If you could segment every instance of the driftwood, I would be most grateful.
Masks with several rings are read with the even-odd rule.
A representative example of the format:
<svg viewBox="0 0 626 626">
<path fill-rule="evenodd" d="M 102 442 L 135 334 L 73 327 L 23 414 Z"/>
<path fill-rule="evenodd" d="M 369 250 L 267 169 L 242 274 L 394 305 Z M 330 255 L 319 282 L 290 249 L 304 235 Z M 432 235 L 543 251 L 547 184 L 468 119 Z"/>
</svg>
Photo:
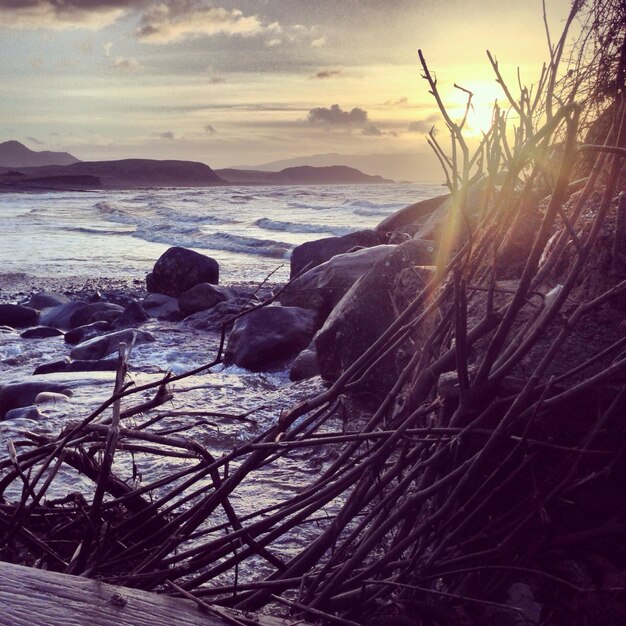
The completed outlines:
<svg viewBox="0 0 626 626">
<path fill-rule="evenodd" d="M 121 626 L 171 626 L 175 624 L 183 626 L 223 626 L 234 623 L 245 624 L 253 623 L 262 626 L 286 626 L 286 621 L 268 616 L 254 616 L 253 621 L 243 613 L 211 607 L 204 611 L 190 600 L 111 585 L 85 578 L 44 571 L 6 563 L 0 563 L 0 574 L 2 581 L 0 585 L 0 623 L 9 626 L 31 626 L 35 624 L 74 626 L 115 624 Z M 222 618 L 216 612 L 224 613 Z"/>
</svg>

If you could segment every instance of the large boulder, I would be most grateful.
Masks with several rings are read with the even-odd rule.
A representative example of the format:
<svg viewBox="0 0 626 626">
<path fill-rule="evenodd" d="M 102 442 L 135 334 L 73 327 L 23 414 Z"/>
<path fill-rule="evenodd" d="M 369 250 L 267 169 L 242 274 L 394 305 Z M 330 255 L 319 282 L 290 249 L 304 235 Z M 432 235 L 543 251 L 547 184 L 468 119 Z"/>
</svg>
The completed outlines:
<svg viewBox="0 0 626 626">
<path fill-rule="evenodd" d="M 141 303 L 133 300 L 128 303 L 121 314 L 115 319 L 114 324 L 115 328 L 123 328 L 139 326 L 150 319 L 150 315 L 145 310 Z"/>
<path fill-rule="evenodd" d="M 178 303 L 179 309 L 185 316 L 213 308 L 216 305 L 233 297 L 234 295 L 230 289 L 206 283 L 199 283 L 183 293 L 180 297 Z"/>
<path fill-rule="evenodd" d="M 25 328 L 37 325 L 39 317 L 38 311 L 33 308 L 21 305 L 13 304 L 0 304 L 0 325 L 4 325 L 16 328 Z"/>
<path fill-rule="evenodd" d="M 20 334 L 21 337 L 27 339 L 37 339 L 48 338 L 63 335 L 63 331 L 56 328 L 45 326 L 37 326 L 28 329 L 24 331 Z"/>
<path fill-rule="evenodd" d="M 154 293 L 159 293 L 173 297 L 177 297 L 197 284 L 207 282 L 216 285 L 219 281 L 219 265 L 214 259 L 191 250 L 179 247 L 171 247 L 156 262 L 152 272 L 146 277 L 147 291 Z"/>
<path fill-rule="evenodd" d="M 51 307 L 57 306 L 62 304 L 66 304 L 69 302 L 69 298 L 62 294 L 43 291 L 38 293 L 33 294 L 26 303 L 27 306 L 40 310 Z"/>
<path fill-rule="evenodd" d="M 101 301 L 88 304 L 74 312 L 70 319 L 71 328 L 75 328 L 91 324 L 95 322 L 102 321 L 112 322 L 123 313 L 124 308 L 116 304 Z"/>
<path fill-rule="evenodd" d="M 120 344 L 142 343 L 154 341 L 154 337 L 148 332 L 131 329 L 126 329 L 90 339 L 75 346 L 70 353 L 70 357 L 74 360 L 98 360 L 117 351 Z"/>
<path fill-rule="evenodd" d="M 141 303 L 143 308 L 149 316 L 160 320 L 173 321 L 179 321 L 184 317 L 179 308 L 179 303 L 177 298 L 157 293 L 151 293 Z"/>
<path fill-rule="evenodd" d="M 111 323 L 104 321 L 99 321 L 84 326 L 80 326 L 65 333 L 64 340 L 67 344 L 75 345 L 81 343 L 98 335 L 104 334 L 111 329 Z"/>
<path fill-rule="evenodd" d="M 364 230 L 351 233 L 338 237 L 329 237 L 304 243 L 293 249 L 290 261 L 290 275 L 292 279 L 306 269 L 310 269 L 328 260 L 338 254 L 346 253 L 354 248 L 370 247 L 385 243 L 384 236 L 373 230 Z"/>
<path fill-rule="evenodd" d="M 269 306 L 253 311 L 237 320 L 230 335 L 224 357 L 224 364 L 229 365 L 234 364 L 253 371 L 264 371 L 280 369 L 309 344 L 316 330 L 315 315 L 311 310 L 294 307 Z"/>
<path fill-rule="evenodd" d="M 39 320 L 40 325 L 50 326 L 64 330 L 68 330 L 72 327 L 71 320 L 73 315 L 79 310 L 87 305 L 85 301 L 78 300 L 55 306 L 42 310 Z"/>
<path fill-rule="evenodd" d="M 404 231 L 409 227 L 413 225 L 417 225 L 424 220 L 450 198 L 450 194 L 447 194 L 420 201 L 398 210 L 381 221 L 376 227 L 376 231 L 383 235 L 388 235 L 396 231 Z"/>
<path fill-rule="evenodd" d="M 283 306 L 293 306 L 305 308 L 316 311 L 321 324 L 327 318 L 331 311 L 360 277 L 366 273 L 380 260 L 388 256 L 397 247 L 392 245 L 379 245 L 362 249 L 354 252 L 340 254 L 306 272 L 291 282 L 278 297 Z"/>
<path fill-rule="evenodd" d="M 233 318 L 242 312 L 243 308 L 248 302 L 247 298 L 236 297 L 236 298 L 221 302 L 209 309 L 192 314 L 185 318 L 184 323 L 189 326 L 197 330 L 210 331 L 220 331 L 225 323 L 228 331 L 233 325 Z"/>
<path fill-rule="evenodd" d="M 372 269 L 355 283 L 332 312 L 315 338 L 315 343 L 320 373 L 325 380 L 334 381 L 378 339 L 423 288 L 430 278 L 431 270 L 421 266 L 431 265 L 432 243 L 412 240 L 399 245 L 388 255 L 376 263 Z M 370 392 L 383 394 L 390 389 L 413 349 L 405 344 L 402 350 L 397 350 L 377 366 L 367 381 L 367 388 Z M 414 341 L 420 341 L 424 328 L 417 331 Z"/>
</svg>

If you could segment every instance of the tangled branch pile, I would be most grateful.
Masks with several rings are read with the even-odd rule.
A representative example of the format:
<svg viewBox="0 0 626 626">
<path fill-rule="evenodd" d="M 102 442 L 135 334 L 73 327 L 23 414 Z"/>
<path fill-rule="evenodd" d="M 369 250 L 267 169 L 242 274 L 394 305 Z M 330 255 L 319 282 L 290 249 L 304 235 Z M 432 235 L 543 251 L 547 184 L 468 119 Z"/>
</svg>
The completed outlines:
<svg viewBox="0 0 626 626">
<path fill-rule="evenodd" d="M 533 91 L 524 87 L 514 99 L 493 56 L 489 59 L 507 98 L 509 114 L 518 120 L 513 133 L 507 127 L 507 112 L 495 106 L 493 124 L 473 154 L 463 136 L 464 120 L 453 122 L 440 98 L 437 83 L 420 53 L 424 73 L 451 135 L 448 151 L 432 131 L 429 140 L 443 166 L 454 201 L 440 235 L 436 265 L 415 270 L 428 277 L 427 284 L 390 327 L 326 391 L 280 415 L 271 429 L 219 458 L 181 434 L 154 433 L 154 418 L 132 428 L 124 426 L 124 419 L 162 403 L 171 378 L 140 388 L 124 388 L 125 355 L 121 356 L 115 394 L 95 412 L 54 439 L 33 435 L 1 463 L 0 495 L 13 485 L 21 485 L 22 501 L 0 503 L 1 558 L 147 589 L 162 589 L 168 583 L 219 605 L 256 610 L 279 601 L 307 619 L 334 623 L 497 624 L 605 624 L 626 622 L 626 551 L 618 540 L 626 536 L 626 385 L 626 340 L 622 321 L 626 298 L 626 196 L 622 194 L 626 133 L 624 22 L 611 41 L 619 43 L 610 121 L 600 142 L 580 144 L 582 106 L 576 102 L 577 89 L 557 92 L 559 66 L 566 35 L 552 48 L 552 60 Z M 299 493 L 244 518 L 237 514 L 231 497 L 259 471 L 300 448 L 336 448 L 336 458 Z M 364 427 L 357 431 L 321 431 L 349 391 L 358 390 L 376 366 L 409 345 L 411 357 Z M 114 458 L 136 453 L 189 459 L 188 465 L 170 477 L 133 487 L 112 472 Z M 47 490 L 62 466 L 70 466 L 94 481 L 94 499 L 45 500 Z M 274 545 L 315 520 L 316 538 L 286 561 L 277 555 Z M 146 405 L 125 406 L 131 395 L 157 388 L 157 396 Z M 260 579 L 239 581 L 239 569 L 250 560 L 259 565 Z M 583 154 L 592 154 L 594 163 L 582 181 L 572 180 Z M 566 27 L 585 6 L 577 2 Z M 328 504 L 341 502 L 334 513 L 324 513 Z"/>
</svg>

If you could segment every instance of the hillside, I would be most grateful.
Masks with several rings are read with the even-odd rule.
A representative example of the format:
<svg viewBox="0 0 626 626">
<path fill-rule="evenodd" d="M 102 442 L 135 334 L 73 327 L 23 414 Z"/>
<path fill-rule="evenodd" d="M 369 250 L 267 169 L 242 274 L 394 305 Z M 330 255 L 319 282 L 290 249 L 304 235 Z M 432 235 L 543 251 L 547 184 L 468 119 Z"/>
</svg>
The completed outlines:
<svg viewBox="0 0 626 626">
<path fill-rule="evenodd" d="M 221 177 L 230 182 L 245 184 L 253 183 L 258 184 L 367 184 L 390 183 L 394 181 L 378 176 L 373 176 L 365 174 L 357 169 L 339 165 L 323 167 L 302 166 L 285 168 L 278 172 L 238 169 L 231 168 L 215 170 Z"/>
<path fill-rule="evenodd" d="M 66 166 L 53 166 L 33 168 L 19 168 L 19 173 L 24 176 L 17 176 L 13 173 L 0 174 L 0 184 L 9 185 L 13 188 L 28 188 L 42 178 L 55 178 L 58 186 L 63 177 L 68 181 L 68 187 L 73 187 L 71 181 L 81 180 L 76 177 L 91 177 L 100 184 L 89 184 L 85 188 L 101 187 L 108 188 L 124 188 L 165 186 L 188 187 L 207 186 L 225 183 L 208 165 L 197 162 L 169 160 L 125 159 L 126 160 L 79 162 Z"/>
<path fill-rule="evenodd" d="M 52 165 L 63 166 L 78 162 L 79 160 L 72 155 L 66 152 L 39 151 L 34 151 L 17 141 L 12 140 L 0 143 L 0 167 L 18 168 L 29 167 L 52 166 Z"/>
</svg>

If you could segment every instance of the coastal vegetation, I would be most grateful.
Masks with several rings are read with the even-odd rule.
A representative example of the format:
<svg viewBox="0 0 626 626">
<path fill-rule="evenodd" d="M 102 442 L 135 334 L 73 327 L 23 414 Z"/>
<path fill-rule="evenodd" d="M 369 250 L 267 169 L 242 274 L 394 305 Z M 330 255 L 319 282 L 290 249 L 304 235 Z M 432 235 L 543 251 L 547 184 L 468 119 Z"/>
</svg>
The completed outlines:
<svg viewBox="0 0 626 626">
<path fill-rule="evenodd" d="M 575 1 L 558 41 L 547 32 L 550 57 L 533 86 L 508 84 L 493 53 L 487 56 L 504 96 L 478 146 L 472 149 L 463 132 L 474 94 L 458 85 L 466 100 L 465 116 L 453 120 L 425 54 L 419 53 L 422 75 L 440 109 L 444 133 L 433 127 L 427 138 L 441 165 L 450 196 L 412 205 L 378 226 L 371 242 L 396 246 L 335 300 L 324 293 L 315 307 L 321 327 L 314 341 L 319 364 L 336 354 L 349 355 L 323 370 L 326 390 L 276 415 L 274 426 L 217 457 L 182 430 L 154 429 L 167 415 L 155 411 L 170 399 L 173 383 L 210 370 L 223 361 L 230 327 L 294 295 L 294 285 L 307 276 L 307 264 L 293 273 L 291 282 L 261 301 L 253 297 L 221 321 L 221 339 L 214 358 L 201 368 L 138 386 L 128 385 L 129 345 L 120 344 L 114 393 L 102 405 L 55 437 L 28 432 L 0 463 L 0 555 L 5 560 L 188 597 L 229 623 L 255 624 L 247 611 L 282 607 L 297 619 L 332 624 L 620 624 L 626 619 L 625 413 L 626 205 L 624 162 L 626 154 L 626 8 L 622 0 Z M 304 450 L 319 450 L 326 461 L 303 490 L 241 516 L 234 501 L 259 472 Z M 75 494 L 54 501 L 46 495 L 56 476 L 67 467 L 93 481 L 91 499 Z M 186 461 L 165 478 L 136 480 L 134 456 Z M 284 550 L 305 528 L 310 541 L 290 551 Z M 364 349 L 359 321 L 372 317 Z M 208 404 L 202 417 L 220 419 Z M 234 407 L 229 419 L 249 419 Z M 312 281 L 299 297 L 311 300 Z"/>
</svg>

